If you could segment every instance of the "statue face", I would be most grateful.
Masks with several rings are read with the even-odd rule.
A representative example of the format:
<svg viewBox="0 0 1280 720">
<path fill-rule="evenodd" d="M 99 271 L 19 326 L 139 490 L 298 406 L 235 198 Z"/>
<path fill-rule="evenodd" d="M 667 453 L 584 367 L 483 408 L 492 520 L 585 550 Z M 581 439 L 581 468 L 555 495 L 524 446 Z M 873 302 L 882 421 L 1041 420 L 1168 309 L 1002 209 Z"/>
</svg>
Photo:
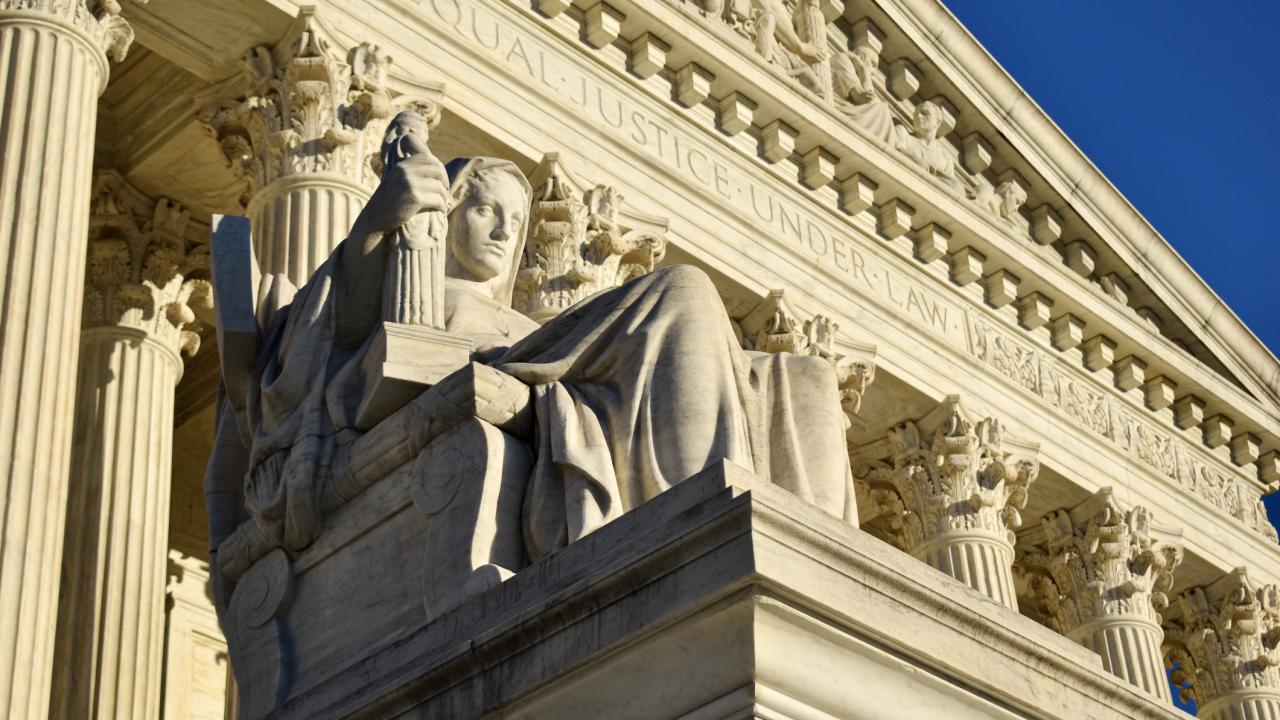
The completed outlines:
<svg viewBox="0 0 1280 720">
<path fill-rule="evenodd" d="M 518 181 L 505 173 L 492 173 L 474 179 L 471 190 L 460 205 L 449 216 L 449 242 L 452 262 L 449 274 L 462 279 L 483 282 L 493 279 L 511 268 L 512 258 L 527 210 L 527 197 Z"/>
<path fill-rule="evenodd" d="M 914 119 L 914 124 L 917 131 L 921 136 L 931 137 L 939 130 L 941 123 L 941 113 L 938 107 L 928 100 L 916 107 Z"/>
</svg>

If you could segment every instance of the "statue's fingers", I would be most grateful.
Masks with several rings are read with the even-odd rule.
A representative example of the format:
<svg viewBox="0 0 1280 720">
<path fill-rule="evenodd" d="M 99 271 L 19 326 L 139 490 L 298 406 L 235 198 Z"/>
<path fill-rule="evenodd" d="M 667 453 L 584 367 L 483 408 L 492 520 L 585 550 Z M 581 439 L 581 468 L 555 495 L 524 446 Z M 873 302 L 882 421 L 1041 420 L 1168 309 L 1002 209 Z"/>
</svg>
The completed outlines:
<svg viewBox="0 0 1280 720">
<path fill-rule="evenodd" d="M 407 133 L 399 138 L 400 149 L 401 157 L 411 157 L 429 154 L 425 137 L 417 133 Z"/>
</svg>

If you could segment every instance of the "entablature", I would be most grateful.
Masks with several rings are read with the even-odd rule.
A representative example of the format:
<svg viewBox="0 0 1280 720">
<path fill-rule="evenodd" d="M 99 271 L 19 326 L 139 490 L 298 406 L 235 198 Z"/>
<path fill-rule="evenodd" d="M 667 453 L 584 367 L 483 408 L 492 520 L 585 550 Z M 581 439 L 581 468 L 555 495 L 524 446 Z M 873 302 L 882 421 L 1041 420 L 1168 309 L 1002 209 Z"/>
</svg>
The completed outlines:
<svg viewBox="0 0 1280 720">
<path fill-rule="evenodd" d="M 960 73 L 951 60 L 923 58 L 911 37 L 890 38 L 874 21 L 866 23 L 869 4 L 847 3 L 842 18 L 828 28 L 828 42 L 835 37 L 856 48 L 860 42 L 913 54 L 913 58 L 881 59 L 875 94 L 890 106 L 895 121 L 902 124 L 909 98 L 926 98 L 942 111 L 941 126 L 960 141 L 935 146 L 955 164 L 978 172 L 946 178 L 869 132 L 811 89 L 791 79 L 791 70 L 769 62 L 716 12 L 706 13 L 693 3 L 539 2 L 548 27 L 615 62 L 621 60 L 635 77 L 669 79 L 672 100 L 716 124 L 722 133 L 758 142 L 759 157 L 782 166 L 796 162 L 795 184 L 854 215 L 869 214 L 885 238 L 937 247 L 952 264 L 963 263 L 968 281 L 999 275 L 1016 300 L 1031 307 L 1032 327 L 1054 321 L 1067 331 L 1061 335 L 1111 349 L 1106 365 L 1094 362 L 1117 386 L 1147 400 L 1153 413 L 1165 409 L 1164 397 L 1201 409 L 1205 444 L 1238 465 L 1249 467 L 1260 487 L 1274 483 L 1280 415 L 1243 366 L 1193 351 L 1201 342 L 1181 319 L 1186 313 L 1169 311 L 1156 297 L 1172 297 L 1181 286 L 1159 292 L 1141 287 L 1137 277 L 1152 277 L 1151 271 L 1134 272 L 1133 253 L 1123 254 L 1117 225 L 1092 204 L 1082 213 L 1074 210 L 1084 188 L 1043 179 L 1039 161 L 1034 166 L 1006 141 L 1008 113 L 996 113 L 999 127 L 983 111 L 958 112 L 957 103 L 968 104 L 969 81 L 963 96 L 942 72 Z M 1012 182 L 1035 199 L 1010 212 L 984 206 L 978 190 Z M 1218 354 L 1234 352 L 1210 340 Z M 1172 253 L 1148 227 L 1153 241 Z"/>
<path fill-rule="evenodd" d="M 1078 421 L 1065 436 L 1121 459 L 1118 474 L 1156 494 L 1181 486 L 1170 497 L 1193 497 L 1204 503 L 1217 527 L 1242 532 L 1268 557 L 1265 516 L 1260 509 L 1257 480 L 1231 465 L 1224 449 L 1205 451 L 1193 433 L 1167 432 L 1143 405 L 1146 398 L 1160 395 L 1132 382 L 1140 366 L 1121 355 L 1096 365 L 1080 347 L 1060 348 L 1081 326 L 1045 312 L 1048 286 L 1001 304 L 989 278 L 999 274 L 983 253 L 911 217 L 912 238 L 904 232 L 886 243 L 884 208 L 915 215 L 898 197 L 850 214 L 831 183 L 816 190 L 799 190 L 806 150 L 769 163 L 767 127 L 729 134 L 709 101 L 718 86 L 697 84 L 708 75 L 672 71 L 672 48 L 660 72 L 637 80 L 634 58 L 618 42 L 595 50 L 583 34 L 587 15 L 574 10 L 551 19 L 522 6 L 451 3 L 441 0 L 412 7 L 392 0 L 355 13 L 334 28 L 358 28 L 361 23 L 399 22 L 414 30 L 406 36 L 436 38 L 441 46 L 401 45 L 389 49 L 405 72 L 452 78 L 452 64 L 466 61 L 491 73 L 482 82 L 447 87 L 445 109 L 533 161 L 551 147 L 585 159 L 588 177 L 629 185 L 629 195 L 673 218 L 672 243 L 690 247 L 758 292 L 780 286 L 798 288 L 810 306 L 836 318 L 905 317 L 909 303 L 930 303 L 950 319 L 937 329 L 902 327 L 901 321 L 877 321 L 876 330 L 915 337 L 886 344 L 885 366 L 917 379 L 946 376 L 959 358 L 979 385 L 992 373 L 970 336 L 976 319 L 1044 356 L 1036 362 L 1060 387 L 1048 382 L 1035 412 L 1037 431 L 1058 432 L 1055 418 L 1073 419 L 1067 387 L 1082 388 L 1102 400 L 1113 429 L 1101 434 Z M 875 192 L 903 177 L 932 202 L 920 207 L 945 207 L 988 234 L 995 225 L 961 197 L 950 195 L 887 149 L 864 142 L 865 151 L 900 166 Z M 617 101 L 617 128 L 634 112 L 647 119 L 648 142 L 663 141 L 658 158 L 597 114 Z M 1150 452 L 1138 442 L 1158 430 L 1160 444 L 1184 447 L 1185 469 L 1166 472 L 1141 458 Z M 798 85 L 773 78 L 766 67 L 754 67 L 759 83 L 793 95 L 795 105 L 807 102 Z M 1009 243 L 1008 256 L 1018 255 L 1053 271 L 1032 243 Z M 668 156 L 671 145 L 716 165 L 687 166 Z M 777 221 L 752 206 L 757 192 L 779 211 Z M 1097 298 L 1098 314 L 1139 325 Z M 700 105 L 682 107 L 690 88 L 707 90 Z M 1106 349 L 1112 346 L 1089 337 L 1076 337 L 1077 345 Z M 503 127 L 492 113 L 522 107 Z M 815 111 L 809 114 L 836 129 L 839 118 Z M 921 346 L 937 351 L 937 359 L 921 360 Z M 1063 444 L 1058 457 L 1068 465 L 1073 452 Z M 801 222 L 811 226 L 807 241 L 800 232 Z M 938 397 L 958 388 L 937 386 Z M 846 126 L 841 137 L 859 140 Z M 1182 478 L 1209 477 L 1176 484 Z M 1086 372 L 1093 365 L 1107 372 Z"/>
</svg>

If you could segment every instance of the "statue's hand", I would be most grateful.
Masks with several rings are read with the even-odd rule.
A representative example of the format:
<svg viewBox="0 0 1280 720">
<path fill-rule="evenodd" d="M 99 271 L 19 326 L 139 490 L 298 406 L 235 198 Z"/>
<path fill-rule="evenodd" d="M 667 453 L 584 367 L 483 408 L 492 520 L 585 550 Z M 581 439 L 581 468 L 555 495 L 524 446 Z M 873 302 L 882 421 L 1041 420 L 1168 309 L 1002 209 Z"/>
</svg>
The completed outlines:
<svg viewBox="0 0 1280 720">
<path fill-rule="evenodd" d="M 420 212 L 431 211 L 447 212 L 450 205 L 447 174 L 443 165 L 430 152 L 422 152 L 400 160 L 385 170 L 379 185 L 361 212 L 354 225 L 352 235 L 367 237 L 378 236 L 396 230 Z"/>
</svg>

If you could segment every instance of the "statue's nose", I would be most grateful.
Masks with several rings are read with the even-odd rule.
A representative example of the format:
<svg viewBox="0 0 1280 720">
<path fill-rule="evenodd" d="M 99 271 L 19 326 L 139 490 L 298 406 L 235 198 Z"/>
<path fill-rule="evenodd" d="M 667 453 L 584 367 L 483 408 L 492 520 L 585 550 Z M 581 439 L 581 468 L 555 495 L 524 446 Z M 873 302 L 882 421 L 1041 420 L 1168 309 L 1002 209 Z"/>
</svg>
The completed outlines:
<svg viewBox="0 0 1280 720">
<path fill-rule="evenodd" d="M 514 232 L 513 224 L 505 220 L 496 224 L 490 236 L 492 240 L 505 242 L 513 236 Z"/>
</svg>

